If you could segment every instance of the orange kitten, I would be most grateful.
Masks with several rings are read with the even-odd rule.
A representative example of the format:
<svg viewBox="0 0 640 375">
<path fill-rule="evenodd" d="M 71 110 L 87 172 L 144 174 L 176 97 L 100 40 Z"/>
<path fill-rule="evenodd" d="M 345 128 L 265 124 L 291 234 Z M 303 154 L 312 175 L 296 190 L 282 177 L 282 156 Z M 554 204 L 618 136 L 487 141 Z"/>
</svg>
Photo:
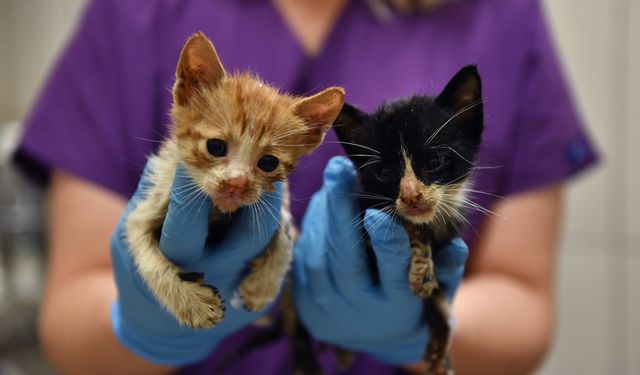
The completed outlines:
<svg viewBox="0 0 640 375">
<path fill-rule="evenodd" d="M 128 217 L 126 225 L 128 241 L 134 261 L 142 278 L 157 298 L 182 324 L 196 328 L 215 326 L 223 317 L 222 297 L 212 288 L 203 285 L 201 281 L 184 281 L 179 276 L 184 272 L 161 253 L 156 233 L 162 224 L 167 211 L 172 183 L 178 163 L 182 164 L 187 172 L 202 191 L 210 195 L 214 204 L 211 213 L 212 221 L 226 213 L 256 202 L 264 192 L 274 191 L 273 183 L 285 180 L 288 173 L 292 171 L 300 157 L 311 152 L 321 143 L 341 109 L 344 101 L 344 92 L 341 88 L 333 87 L 307 98 L 284 95 L 257 78 L 248 74 L 227 75 L 210 40 L 201 33 L 196 33 L 186 42 L 179 59 L 173 92 L 174 100 L 172 111 L 173 123 L 169 139 L 162 145 L 158 154 L 151 158 L 154 168 L 151 178 L 153 185 L 146 197 Z M 264 309 L 277 297 L 292 256 L 291 218 L 286 200 L 281 213 L 282 225 L 268 246 L 251 264 L 251 272 L 240 284 L 239 295 L 246 308 L 256 311 Z"/>
</svg>

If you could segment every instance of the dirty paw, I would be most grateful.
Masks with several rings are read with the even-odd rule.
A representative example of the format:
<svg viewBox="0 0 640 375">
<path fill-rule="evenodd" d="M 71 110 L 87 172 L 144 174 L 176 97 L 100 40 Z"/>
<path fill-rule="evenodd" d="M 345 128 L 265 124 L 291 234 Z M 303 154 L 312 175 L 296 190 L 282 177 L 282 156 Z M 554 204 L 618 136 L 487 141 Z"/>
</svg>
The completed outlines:
<svg viewBox="0 0 640 375">
<path fill-rule="evenodd" d="M 435 277 L 433 263 L 431 259 L 423 257 L 413 257 L 409 274 L 410 285 L 413 292 L 420 297 L 425 298 L 435 294 L 438 288 L 438 283 Z"/>
<path fill-rule="evenodd" d="M 167 305 L 168 308 L 181 324 L 194 328 L 210 328 L 218 324 L 224 317 L 225 309 L 223 300 L 217 288 L 207 285 L 202 284 L 202 278 L 194 273 L 183 279 L 183 274 L 179 275 L 182 281 L 179 285 L 175 294 L 172 299 Z"/>
<path fill-rule="evenodd" d="M 264 282 L 258 282 L 256 277 L 255 279 L 250 276 L 240 285 L 238 292 L 234 297 L 235 302 L 234 306 L 242 306 L 245 310 L 255 312 L 261 311 L 268 307 L 277 297 L 279 292 L 279 284 Z"/>
</svg>

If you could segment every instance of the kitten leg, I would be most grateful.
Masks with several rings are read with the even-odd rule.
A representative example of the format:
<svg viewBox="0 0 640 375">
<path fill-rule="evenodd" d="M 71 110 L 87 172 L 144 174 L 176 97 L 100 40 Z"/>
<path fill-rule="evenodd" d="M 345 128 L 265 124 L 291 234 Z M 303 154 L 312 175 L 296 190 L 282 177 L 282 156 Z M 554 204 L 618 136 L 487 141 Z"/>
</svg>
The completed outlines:
<svg viewBox="0 0 640 375">
<path fill-rule="evenodd" d="M 449 342 L 450 327 L 448 321 L 449 313 L 447 304 L 435 277 L 433 262 L 431 258 L 431 250 L 429 245 L 420 244 L 412 248 L 413 253 L 410 270 L 410 284 L 414 293 L 425 299 L 425 310 L 426 322 L 429 328 L 430 336 L 430 341 L 426 349 L 425 357 L 428 367 L 428 375 L 452 375 L 448 368 L 447 357 Z"/>
<path fill-rule="evenodd" d="M 293 356 L 293 375 L 322 375 L 323 372 L 316 358 L 313 343 L 310 334 L 299 318 L 296 309 L 293 294 L 293 286 L 291 280 L 284 286 L 283 295 L 280 304 L 281 313 L 284 331 L 288 337 Z"/>
<path fill-rule="evenodd" d="M 434 266 L 431 256 L 431 249 L 430 245 L 417 242 L 412 243 L 412 255 L 409 273 L 409 281 L 412 291 L 417 295 L 423 298 L 427 298 L 437 291 L 438 287 L 438 283 L 435 277 Z"/>
<path fill-rule="evenodd" d="M 294 232 L 291 216 L 288 210 L 284 206 L 281 215 L 281 226 L 265 250 L 252 261 L 250 265 L 250 273 L 242 282 L 239 288 L 239 295 L 246 310 L 253 311 L 260 311 L 264 309 L 277 298 L 279 293 L 285 276 L 290 266 L 292 255 Z"/>
<path fill-rule="evenodd" d="M 448 352 L 450 344 L 450 340 L 451 328 L 449 324 L 449 307 L 442 293 L 437 294 L 427 298 L 424 305 L 425 315 L 430 331 L 431 339 L 427 347 L 425 354 L 425 359 L 428 364 L 428 375 L 452 375 L 453 371 L 448 360 Z"/>
<path fill-rule="evenodd" d="M 223 299 L 215 288 L 202 283 L 203 274 L 197 273 L 187 273 L 169 261 L 160 250 L 157 234 L 157 229 L 161 227 L 168 208 L 170 192 L 162 187 L 171 187 L 171 181 L 160 181 L 165 176 L 173 176 L 175 170 L 158 158 L 155 163 L 157 174 L 153 177 L 154 183 L 147 195 L 129 215 L 125 224 L 127 240 L 132 258 L 138 273 L 149 289 L 159 302 L 163 306 L 182 324 L 194 328 L 205 328 L 212 327 L 222 320 L 224 313 Z"/>
<path fill-rule="evenodd" d="M 449 308 L 445 298 L 435 276 L 435 268 L 432 258 L 433 254 L 431 244 L 421 241 L 422 234 L 419 228 L 409 224 L 406 228 L 411 239 L 412 255 L 409 276 L 410 285 L 414 293 L 425 300 L 424 306 L 425 318 L 430 334 L 430 341 L 425 351 L 425 357 L 428 367 L 428 375 L 451 375 L 452 373 L 449 368 L 447 358 L 450 341 Z"/>
</svg>

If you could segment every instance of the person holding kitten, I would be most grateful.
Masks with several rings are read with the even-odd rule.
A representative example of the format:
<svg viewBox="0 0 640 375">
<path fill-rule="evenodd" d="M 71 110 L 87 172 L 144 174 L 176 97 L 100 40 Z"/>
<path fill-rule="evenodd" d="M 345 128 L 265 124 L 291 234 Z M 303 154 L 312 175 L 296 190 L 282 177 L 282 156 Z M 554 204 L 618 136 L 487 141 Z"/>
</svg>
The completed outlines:
<svg viewBox="0 0 640 375">
<path fill-rule="evenodd" d="M 281 374 L 291 372 L 291 353 L 274 311 L 251 312 L 226 306 L 225 319 L 215 328 L 199 330 L 178 325 L 145 291 L 130 260 L 117 223 L 127 205 L 141 199 L 149 173 L 143 172 L 147 158 L 166 135 L 176 60 L 187 37 L 200 29 L 212 39 L 228 71 L 252 71 L 282 90 L 301 95 L 335 85 L 345 87 L 348 101 L 368 111 L 386 100 L 418 93 L 437 94 L 461 66 L 477 63 L 483 82 L 485 129 L 471 199 L 508 220 L 491 220 L 477 212 L 468 212 L 469 227 L 463 242 L 455 240 L 436 262 L 437 276 L 458 287 L 453 306 L 455 329 L 451 354 L 457 374 L 519 374 L 532 371 L 541 361 L 553 335 L 553 277 L 564 182 L 597 159 L 575 111 L 549 37 L 539 0 L 377 1 L 348 0 L 304 1 L 149 1 L 93 0 L 28 119 L 16 160 L 29 172 L 48 177 L 50 246 L 48 282 L 40 322 L 40 333 L 47 356 L 61 373 L 172 373 L 179 369 L 184 374 L 227 373 Z M 382 265 L 379 284 L 363 276 L 363 261 L 340 231 L 355 218 L 347 208 L 357 199 L 349 196 L 356 182 L 352 164 L 337 156 L 344 154 L 335 134 L 329 132 L 322 146 L 304 158 L 290 180 L 292 213 L 302 235 L 295 249 L 294 298 L 303 322 L 316 340 L 358 351 L 349 374 L 424 372 L 421 355 L 429 338 L 420 322 L 422 304 L 389 286 L 403 288 L 409 255 L 404 240 L 366 226 Z M 230 227 L 222 242 L 207 247 L 206 215 L 188 197 L 189 180 L 176 175 L 163 231 L 165 255 L 177 264 L 208 274 L 227 301 L 252 257 L 264 245 L 255 240 L 255 225 L 247 216 Z M 339 371 L 332 351 L 315 352 L 326 374 Z M 395 224 L 388 215 L 377 214 L 381 229 Z M 276 231 L 276 218 L 266 219 L 263 230 Z M 268 312 L 273 319 L 261 325 L 251 324 Z M 279 208 L 283 198 L 276 194 L 269 203 Z M 466 276 L 461 277 L 467 255 Z"/>
</svg>

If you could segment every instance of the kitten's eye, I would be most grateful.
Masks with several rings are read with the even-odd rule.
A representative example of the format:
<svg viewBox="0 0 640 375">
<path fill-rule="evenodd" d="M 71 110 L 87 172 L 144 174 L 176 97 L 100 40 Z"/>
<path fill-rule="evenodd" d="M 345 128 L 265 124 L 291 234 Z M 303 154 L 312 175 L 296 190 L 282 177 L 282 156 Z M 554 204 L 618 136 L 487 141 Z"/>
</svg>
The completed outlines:
<svg viewBox="0 0 640 375">
<path fill-rule="evenodd" d="M 212 155 L 218 157 L 222 157 L 226 155 L 227 153 L 227 148 L 225 142 L 219 139 L 209 139 L 206 144 L 208 152 Z"/>
<path fill-rule="evenodd" d="M 433 173 L 438 171 L 443 167 L 445 163 L 445 158 L 441 155 L 432 155 L 427 161 L 423 168 L 424 173 Z"/>
<path fill-rule="evenodd" d="M 271 172 L 275 170 L 279 164 L 279 160 L 274 156 L 270 155 L 264 155 L 258 162 L 258 167 L 262 170 L 266 172 Z"/>
<path fill-rule="evenodd" d="M 384 167 L 377 169 L 375 173 L 375 177 L 381 182 L 387 182 L 391 180 L 393 176 L 391 169 Z"/>
</svg>

